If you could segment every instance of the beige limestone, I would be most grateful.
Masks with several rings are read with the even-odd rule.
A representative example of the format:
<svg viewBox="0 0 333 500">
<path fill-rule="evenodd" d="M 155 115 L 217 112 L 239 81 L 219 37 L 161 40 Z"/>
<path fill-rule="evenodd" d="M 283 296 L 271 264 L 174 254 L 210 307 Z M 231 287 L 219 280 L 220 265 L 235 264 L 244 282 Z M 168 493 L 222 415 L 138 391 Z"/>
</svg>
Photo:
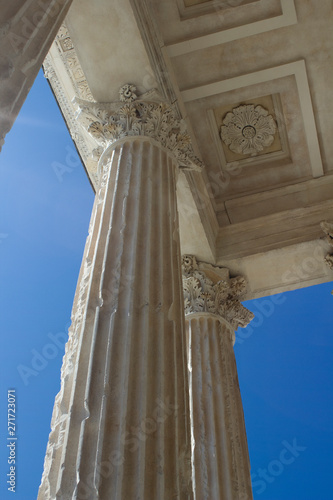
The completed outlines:
<svg viewBox="0 0 333 500">
<path fill-rule="evenodd" d="M 263 253 L 240 258 L 222 259 L 218 260 L 219 265 L 228 267 L 234 275 L 240 274 L 246 276 L 248 283 L 248 289 L 243 299 L 246 300 L 269 296 L 275 294 L 332 281 L 333 275 L 333 271 L 329 267 L 325 265 L 325 257 L 330 250 L 329 244 L 322 239 L 319 238 L 313 241 L 296 244 L 289 247 L 267 251 Z"/>
<path fill-rule="evenodd" d="M 86 288 L 85 302 L 80 308 L 81 326 L 71 333 L 72 354 L 67 346 L 67 358 L 64 362 L 61 393 L 57 396 L 39 499 L 123 499 L 136 498 L 142 500 L 174 497 L 186 500 L 191 497 L 191 483 L 189 438 L 190 434 L 188 400 L 186 396 L 185 341 L 183 326 L 183 309 L 181 301 L 180 256 L 175 188 L 176 165 L 166 152 L 147 140 L 138 139 L 116 147 L 104 169 L 100 190 L 97 195 L 85 263 L 86 269 L 78 293 Z M 76 360 L 68 368 L 69 356 Z"/>
<path fill-rule="evenodd" d="M 0 0 L 1 17 L 0 36 L 1 41 L 0 56 L 0 150 L 3 145 L 5 136 L 9 132 L 26 97 L 60 26 L 73 0 L 34 0 L 10 2 L 6 0 Z"/>
<path fill-rule="evenodd" d="M 95 99 L 100 102 L 108 102 L 116 100 L 120 86 L 127 82 L 136 84 L 141 93 L 157 85 L 137 27 L 129 0 L 96 0 L 92 2 L 88 0 L 74 0 L 71 10 L 66 20 L 72 39 L 77 51 L 78 57 L 90 86 L 91 91 Z"/>
<path fill-rule="evenodd" d="M 88 1 L 76 0 L 66 22 L 86 81 L 84 86 L 98 101 L 113 99 L 119 86 L 127 81 L 137 86 L 139 95 L 154 86 L 186 121 L 196 153 L 205 163 L 203 172 L 187 172 L 179 179 L 178 194 L 182 251 L 195 254 L 212 263 L 222 263 L 236 260 L 251 278 L 250 286 L 255 297 L 284 289 L 280 277 L 299 259 L 298 244 L 310 252 L 320 235 L 319 222 L 326 218 L 332 219 L 332 178 L 330 165 L 332 100 L 330 86 L 332 41 L 328 35 L 332 13 L 330 1 L 266 0 L 245 2 L 216 0 L 186 7 L 183 0 L 164 1 L 130 0 L 118 1 L 96 0 L 93 8 Z M 276 120 L 283 150 L 227 162 L 214 112 L 222 106 L 225 112 L 238 105 L 260 102 L 268 95 L 273 96 L 274 110 L 262 102 Z M 76 74 L 70 66 L 57 40 L 52 48 L 51 61 L 58 77 L 50 80 L 92 181 L 96 185 L 96 159 L 94 146 L 85 132 L 79 134 L 75 125 L 76 106 L 72 104 L 73 97 L 82 97 L 82 91 L 69 84 Z M 293 288 L 329 280 L 330 274 L 319 272 L 308 280 L 299 279 L 292 283 Z M 277 250 L 279 265 L 275 270 L 274 258 Z M 267 284 L 257 288 L 257 284 L 263 281 Z"/>
<path fill-rule="evenodd" d="M 194 469 L 193 481 L 196 500 L 210 500 L 214 498 L 221 500 L 252 500 L 250 469 L 243 412 L 233 348 L 233 340 L 234 332 L 230 324 L 220 317 L 205 313 L 190 315 L 186 317 L 186 324 L 188 343 L 190 371 L 190 393 L 192 397 L 191 410 L 193 427 Z"/>
<path fill-rule="evenodd" d="M 332 12 L 330 0 L 310 0 L 212 1 L 186 7 L 183 1 L 154 1 L 156 17 L 145 0 L 76 0 L 67 20 L 69 31 L 62 29 L 46 67 L 56 95 L 95 186 L 98 178 L 97 160 L 109 145 L 112 121 L 100 119 L 107 110 L 98 102 L 114 99 L 120 84 L 135 83 L 141 95 L 155 85 L 166 100 L 170 101 L 187 122 L 197 154 L 205 160 L 206 171 L 186 172 L 178 183 L 182 227 L 182 248 L 212 262 L 227 263 L 232 271 L 243 270 L 251 284 L 247 299 L 331 280 L 331 258 L 321 239 L 319 221 L 332 218 L 331 181 L 332 133 L 332 98 L 330 87 L 332 42 L 329 35 Z M 186 397 L 178 406 L 182 389 L 186 395 L 186 375 L 182 374 L 184 356 L 181 307 L 179 303 L 179 248 L 177 232 L 174 169 L 184 150 L 174 149 L 172 133 L 161 148 L 161 137 L 120 141 L 111 159 L 104 155 L 100 164 L 101 187 L 97 196 L 73 311 L 73 324 L 62 371 L 62 388 L 56 400 L 40 498 L 98 497 L 100 491 L 114 498 L 131 495 L 136 484 L 143 496 L 147 487 L 155 496 L 166 497 L 171 483 L 180 498 L 190 497 L 188 462 L 188 420 Z M 64 0 L 1 2 L 5 21 L 1 26 L 1 141 L 10 127 L 71 2 Z M 211 175 L 224 173 L 209 127 L 209 113 L 219 107 L 256 100 L 271 94 L 281 96 L 281 110 L 275 115 L 285 127 L 290 153 L 286 161 L 257 158 L 240 172 L 232 172 L 226 182 Z M 206 363 L 211 365 L 216 336 L 230 347 L 231 330 L 224 321 L 202 310 L 191 326 L 191 343 L 208 352 Z M 168 224 L 162 225 L 162 211 L 146 212 L 145 196 L 133 197 L 139 188 L 147 189 L 152 182 L 172 184 L 168 200 L 162 197 L 156 205 L 167 207 Z M 155 156 L 171 176 L 143 175 L 141 188 L 120 176 L 128 167 L 135 176 L 141 168 L 144 156 L 150 169 Z M 74 98 L 91 99 L 102 114 L 81 133 L 75 117 L 80 107 Z M 242 450 L 238 464 L 229 474 L 222 496 L 236 490 L 247 496 L 247 479 L 241 480 L 246 461 Z M 152 459 L 163 434 L 165 461 L 161 470 Z M 127 425 L 142 427 L 140 437 L 130 435 L 131 443 L 121 442 Z M 157 294 L 167 297 L 168 312 L 149 306 Z M 167 374 L 153 348 L 156 338 L 162 347 Z M 209 495 L 206 477 L 196 480 L 202 490 L 197 499 Z M 233 300 L 224 311 L 230 323 L 234 309 L 242 311 Z M 156 386 L 142 360 L 161 378 Z M 144 232 L 155 224 L 156 234 L 147 241 Z M 186 168 L 200 163 L 192 158 L 180 164 Z M 151 259 L 157 240 L 163 253 Z M 206 403 L 213 413 L 218 403 L 212 399 Z M 155 393 L 167 398 L 153 406 Z M 126 447 L 141 441 L 133 455 Z M 161 407 L 168 413 L 164 421 L 159 423 Z M 214 333 L 202 340 L 198 331 Z M 215 464 L 206 462 L 206 470 L 212 471 Z M 126 222 L 123 226 L 112 223 L 120 218 Z M 142 296 L 148 297 L 148 304 L 140 302 Z M 135 356 L 142 347 L 143 359 Z M 227 367 L 232 356 L 221 363 Z M 237 454 L 229 451 L 232 462 Z M 150 285 L 143 289 L 148 275 Z M 176 399 L 169 399 L 168 388 Z M 120 441 L 121 450 L 112 446 Z M 45 15 L 46 24 L 38 22 Z"/>
<path fill-rule="evenodd" d="M 243 277 L 229 278 L 229 270 L 199 262 L 192 256 L 183 256 L 183 282 L 185 305 L 190 398 L 192 433 L 192 456 L 194 500 L 252 500 L 250 468 L 241 398 L 240 394 L 233 346 L 235 339 L 234 329 L 240 326 L 246 326 L 254 316 L 240 304 L 239 298 L 244 295 L 247 286 Z"/>
<path fill-rule="evenodd" d="M 73 311 L 73 322 L 63 364 L 61 390 L 56 398 L 39 499 L 118 500 L 124 499 L 153 500 L 165 498 L 192 499 L 190 443 L 190 425 L 181 270 L 176 185 L 178 167 L 200 169 L 200 163 L 194 154 L 183 123 L 176 119 L 173 109 L 165 103 L 138 100 L 135 86 L 127 84 L 120 89 L 120 101 L 102 105 L 80 101 L 80 121 L 103 151 L 99 164 L 100 185 L 97 193 Z"/>
</svg>

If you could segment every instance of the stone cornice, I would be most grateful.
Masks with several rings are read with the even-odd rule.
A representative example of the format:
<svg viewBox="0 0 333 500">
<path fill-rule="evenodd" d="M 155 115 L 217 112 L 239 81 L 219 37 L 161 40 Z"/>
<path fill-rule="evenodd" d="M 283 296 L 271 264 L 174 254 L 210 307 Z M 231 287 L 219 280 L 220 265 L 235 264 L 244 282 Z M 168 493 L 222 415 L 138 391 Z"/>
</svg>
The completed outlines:
<svg viewBox="0 0 333 500">
<path fill-rule="evenodd" d="M 241 304 L 240 299 L 246 292 L 247 285 L 244 277 L 239 276 L 234 278 L 230 278 L 228 269 L 215 266 L 202 262 L 198 262 L 194 256 L 188 255 L 184 255 L 182 261 L 183 284 L 185 315 L 203 312 L 215 314 L 221 317 L 230 323 L 235 330 L 239 327 L 246 327 L 254 317 L 253 313 L 247 309 Z"/>
<path fill-rule="evenodd" d="M 69 33 L 66 23 L 63 23 L 59 31 L 55 40 L 55 44 L 65 67 L 67 73 L 75 90 L 75 94 L 80 98 L 93 102 L 95 101 L 92 95 L 91 91 L 80 63 L 72 40 Z"/>
<path fill-rule="evenodd" d="M 93 103 L 80 100 L 76 101 L 80 109 L 78 119 L 81 124 L 95 140 L 99 148 L 105 150 L 117 142 L 127 137 L 148 137 L 156 141 L 173 155 L 180 168 L 200 171 L 202 167 L 202 162 L 194 153 L 190 137 L 187 132 L 185 122 L 177 118 L 175 110 L 168 103 L 163 102 L 155 90 L 146 93 L 137 98 L 134 85 L 126 84 L 120 90 L 120 101 L 112 103 Z"/>
<path fill-rule="evenodd" d="M 65 120 L 71 136 L 81 156 L 93 187 L 96 190 L 98 186 L 98 178 L 97 169 L 99 156 L 94 150 L 94 143 L 91 148 L 91 139 L 84 131 L 76 119 L 77 107 L 72 97 L 83 99 L 87 101 L 94 102 L 92 94 L 80 63 L 66 24 L 65 22 L 61 25 L 50 51 L 43 62 L 44 73 L 50 84 Z"/>
</svg>

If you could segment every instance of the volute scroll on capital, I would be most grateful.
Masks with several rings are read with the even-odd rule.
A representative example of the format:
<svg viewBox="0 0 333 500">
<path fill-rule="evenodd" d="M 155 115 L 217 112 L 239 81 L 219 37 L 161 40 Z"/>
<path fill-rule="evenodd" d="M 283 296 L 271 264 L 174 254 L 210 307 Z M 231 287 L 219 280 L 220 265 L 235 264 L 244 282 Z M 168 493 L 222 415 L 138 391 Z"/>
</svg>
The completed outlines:
<svg viewBox="0 0 333 500">
<path fill-rule="evenodd" d="M 197 261 L 195 257 L 191 255 L 184 255 L 182 260 L 183 287 L 185 314 L 186 316 L 196 313 L 211 313 L 220 316 L 230 323 L 235 330 L 239 327 L 246 327 L 254 317 L 253 313 L 247 309 L 241 304 L 240 299 L 245 293 L 247 288 L 247 284 L 245 278 L 241 276 L 230 278 L 229 269 Z"/>
<path fill-rule="evenodd" d="M 128 137 L 148 137 L 155 141 L 172 154 L 181 169 L 201 171 L 203 165 L 201 161 L 195 154 L 191 142 L 191 138 L 187 132 L 185 122 L 177 118 L 173 107 L 164 101 L 155 89 L 137 97 L 135 85 L 127 84 L 120 89 L 120 98 L 119 102 L 103 103 L 96 103 L 75 99 L 79 109 L 77 119 L 95 141 L 97 145 L 95 152 L 99 154 L 118 142 Z"/>
</svg>

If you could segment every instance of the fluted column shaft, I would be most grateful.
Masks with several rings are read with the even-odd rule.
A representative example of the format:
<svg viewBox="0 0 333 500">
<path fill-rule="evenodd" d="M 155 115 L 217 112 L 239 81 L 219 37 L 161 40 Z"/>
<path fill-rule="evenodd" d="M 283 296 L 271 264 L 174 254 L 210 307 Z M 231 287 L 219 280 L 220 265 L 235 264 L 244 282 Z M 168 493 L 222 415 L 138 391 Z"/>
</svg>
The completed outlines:
<svg viewBox="0 0 333 500">
<path fill-rule="evenodd" d="M 113 148 L 111 159 L 104 168 L 100 191 L 97 195 L 73 313 L 73 327 L 62 370 L 62 389 L 57 397 L 39 499 L 122 500 L 166 500 L 191 498 L 190 429 L 181 279 L 181 269 L 176 200 L 176 165 L 170 155 L 152 140 L 142 137 L 135 139 L 127 139 Z"/>
<path fill-rule="evenodd" d="M 222 318 L 209 312 L 186 315 L 186 325 L 190 371 L 191 416 L 192 420 L 193 446 L 193 482 L 195 486 L 195 500 L 248 500 L 252 498 L 250 471 L 245 427 L 235 359 L 233 349 L 234 331 L 230 324 Z"/>
<path fill-rule="evenodd" d="M 4 138 L 11 128 L 22 105 L 30 89 L 46 55 L 64 19 L 73 0 L 17 0 L 13 2 L 6 0 L 0 0 L 1 23 L 0 32 L 0 151 L 4 142 Z"/>
<path fill-rule="evenodd" d="M 233 346 L 235 339 L 234 330 L 240 326 L 245 327 L 255 316 L 241 304 L 240 299 L 245 294 L 247 285 L 244 276 L 230 277 L 229 269 L 198 261 L 195 256 L 184 255 L 182 261 L 183 283 L 188 360 L 191 419 L 192 467 L 194 500 L 252 500 L 250 468 L 244 419 Z"/>
</svg>

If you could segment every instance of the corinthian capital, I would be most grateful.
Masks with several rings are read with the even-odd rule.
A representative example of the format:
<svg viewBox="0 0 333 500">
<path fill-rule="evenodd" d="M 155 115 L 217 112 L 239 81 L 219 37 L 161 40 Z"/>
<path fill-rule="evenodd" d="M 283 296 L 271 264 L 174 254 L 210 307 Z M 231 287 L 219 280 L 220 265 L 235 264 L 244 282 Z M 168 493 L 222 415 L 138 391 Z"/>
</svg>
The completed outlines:
<svg viewBox="0 0 333 500">
<path fill-rule="evenodd" d="M 240 299 L 245 293 L 247 288 L 245 278 L 241 276 L 230 278 L 228 269 L 215 266 L 202 262 L 198 262 L 194 256 L 188 255 L 184 255 L 182 261 L 183 285 L 185 312 L 186 315 L 203 312 L 209 312 L 220 316 L 229 322 L 235 330 L 239 327 L 246 327 L 254 317 L 253 313 L 247 309 L 241 304 Z"/>
<path fill-rule="evenodd" d="M 143 136 L 148 137 L 156 141 L 173 155 L 178 164 L 182 168 L 201 171 L 202 163 L 194 153 L 190 137 L 186 130 L 186 125 L 184 121 L 177 118 L 174 109 L 165 102 L 160 102 L 156 91 L 151 91 L 137 98 L 136 89 L 134 85 L 126 84 L 120 90 L 120 101 L 111 103 L 95 103 L 77 100 L 80 111 L 78 118 L 80 122 L 94 139 L 98 145 L 106 149 L 118 141 L 128 137 L 136 137 Z"/>
</svg>

